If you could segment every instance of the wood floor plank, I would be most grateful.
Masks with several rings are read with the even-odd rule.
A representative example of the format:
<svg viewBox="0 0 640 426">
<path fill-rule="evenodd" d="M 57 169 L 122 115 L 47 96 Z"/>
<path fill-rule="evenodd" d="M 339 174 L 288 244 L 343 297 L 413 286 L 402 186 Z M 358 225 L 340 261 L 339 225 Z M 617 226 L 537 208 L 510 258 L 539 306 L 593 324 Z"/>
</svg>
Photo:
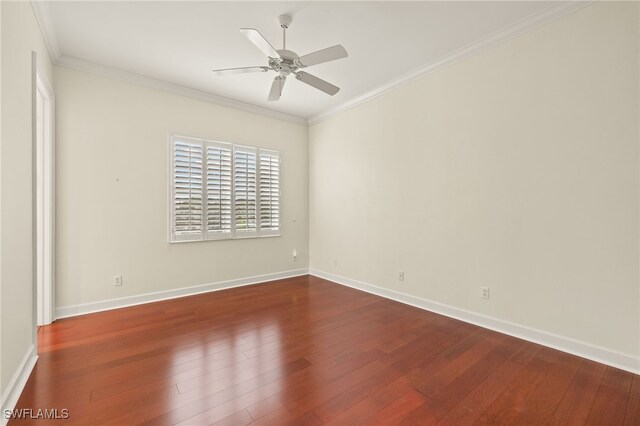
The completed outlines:
<svg viewBox="0 0 640 426">
<path fill-rule="evenodd" d="M 304 276 L 60 320 L 38 330 L 40 356 L 18 402 L 17 408 L 69 408 L 70 418 L 58 424 L 79 425 L 311 425 L 327 423 L 340 425 L 499 424 L 640 424 L 640 377 L 632 374 L 452 319 L 309 276 Z M 11 419 L 10 426 L 46 424 L 37 420 Z"/>
<path fill-rule="evenodd" d="M 633 379 L 625 416 L 624 425 L 627 426 L 636 425 L 640 425 L 640 376 L 634 376 Z"/>
<path fill-rule="evenodd" d="M 561 400 L 552 417 L 549 423 L 554 425 L 585 424 L 588 418 L 599 388 L 602 379 L 606 370 L 606 366 L 586 359 L 581 361 L 577 371 L 567 391 Z"/>
<path fill-rule="evenodd" d="M 405 394 L 411 392 L 415 392 L 407 378 L 402 376 L 373 393 L 367 398 L 361 400 L 332 419 L 330 423 L 338 425 L 342 424 L 349 425 L 357 425 L 366 421 L 371 423 L 369 416 L 400 398 Z M 420 402 L 419 406 L 425 401 L 423 396 Z"/>
<path fill-rule="evenodd" d="M 538 356 L 531 361 L 498 397 L 493 402 L 474 423 L 477 424 L 513 424 L 515 420 L 525 405 L 529 397 L 546 375 L 548 371 L 555 362 L 560 353 L 549 349 L 544 349 L 540 352 L 546 352 L 545 356 Z"/>
<path fill-rule="evenodd" d="M 366 398 L 377 389 L 386 385 L 403 375 L 405 371 L 410 369 L 418 362 L 436 355 L 457 342 L 454 335 L 444 335 L 430 341 L 425 339 L 417 339 L 413 344 L 409 344 L 391 354 L 390 358 L 394 362 L 366 380 L 354 386 L 336 394 L 331 398 L 315 407 L 314 410 L 319 417 L 326 421 L 354 405 L 362 398 Z"/>
<path fill-rule="evenodd" d="M 470 348 L 454 361 L 464 360 L 469 362 L 468 367 L 461 370 L 458 362 L 451 362 L 437 374 L 432 377 L 434 385 L 428 385 L 430 393 L 426 394 L 421 390 L 430 382 L 429 378 L 423 384 L 417 387 L 427 399 L 419 408 L 420 412 L 429 412 L 429 418 L 433 423 L 441 422 L 456 405 L 486 380 L 490 373 L 501 366 L 524 343 L 519 341 L 507 339 L 503 336 L 495 335 L 493 339 L 487 338 L 484 342 L 490 344 L 491 349 L 474 362 L 469 357 L 465 358 L 465 354 L 474 354 L 473 349 L 481 348 L 480 344 Z M 408 416 L 416 415 L 409 411 Z"/>
<path fill-rule="evenodd" d="M 446 354 L 442 357 L 449 362 L 428 378 L 427 376 L 421 385 L 417 386 L 417 390 L 428 397 L 432 397 L 445 387 L 454 381 L 488 353 L 502 340 L 502 335 L 494 334 L 475 342 L 472 346 L 465 346 L 465 352 L 455 352 L 456 356 L 454 359 L 451 354 Z"/>
<path fill-rule="evenodd" d="M 621 370 L 611 367 L 607 367 L 605 374 L 599 388 L 588 418 L 586 424 L 591 425 L 613 424 L 618 425 L 624 422 L 633 376 Z"/>
<path fill-rule="evenodd" d="M 253 418 L 251 416 L 247 411 L 243 409 L 224 418 L 211 424 L 215 426 L 226 426 L 233 425 L 237 426 L 240 425 L 245 426 L 253 422 Z"/>
<path fill-rule="evenodd" d="M 510 360 L 507 360 L 489 374 L 486 379 L 462 399 L 455 401 L 458 403 L 438 422 L 444 425 L 450 425 L 452 426 L 473 424 L 482 414 L 525 367 L 524 365 Z M 403 424 L 411 424 L 411 418 L 403 419 Z M 423 406 L 423 410 L 427 410 L 431 413 L 433 408 Z M 435 413 L 433 413 L 434 418 L 435 420 Z"/>
<path fill-rule="evenodd" d="M 368 424 L 376 425 L 380 424 L 396 424 L 405 417 L 407 413 L 412 411 L 417 407 L 421 406 L 424 402 L 424 397 L 421 393 L 414 390 L 412 390 L 405 393 L 390 403 L 385 405 L 381 409 L 374 411 L 374 414 L 366 418 L 363 423 Z"/>
<path fill-rule="evenodd" d="M 264 403 L 255 404 L 247 409 L 255 419 L 260 419 L 273 413 L 275 415 L 287 409 L 286 405 L 296 401 L 301 401 L 312 393 L 317 401 L 321 400 L 342 387 L 358 382 L 380 370 L 384 363 L 379 359 L 381 352 L 376 350 L 360 353 L 351 353 L 349 357 L 343 358 L 335 363 L 321 362 L 314 364 L 302 374 L 286 384 L 279 392 Z M 309 408 L 300 403 L 299 413 L 306 412 Z"/>
<path fill-rule="evenodd" d="M 242 409 L 260 400 L 263 396 L 267 385 L 272 391 L 266 390 L 267 395 L 279 388 L 279 382 L 290 375 L 307 368 L 310 364 L 306 359 L 300 359 L 231 386 L 221 386 L 213 382 L 211 387 L 205 386 L 201 391 L 189 393 L 176 398 L 175 408 L 158 416 L 151 417 L 153 410 L 145 414 L 148 419 L 140 424 L 154 425 L 159 423 L 164 424 L 176 424 L 184 421 L 194 416 L 220 406 L 224 408 L 227 415 L 233 413 L 225 410 L 230 403 Z M 244 402 L 237 406 L 239 397 Z"/>
<path fill-rule="evenodd" d="M 256 420 L 255 424 L 262 424 L 266 425 L 275 424 L 279 424 L 289 421 L 289 419 L 300 417 L 311 411 L 314 406 L 329 399 L 338 393 L 344 388 L 348 389 L 359 383 L 364 381 L 381 370 L 385 366 L 382 361 L 376 360 L 358 369 L 340 376 L 334 380 L 323 385 L 316 386 L 312 383 L 306 383 L 302 391 L 291 391 L 288 389 L 284 390 L 281 400 L 282 406 L 276 410 L 260 417 Z"/>
<path fill-rule="evenodd" d="M 518 424 L 547 424 L 556 410 L 570 385 L 578 369 L 581 360 L 571 354 L 559 354 L 558 361 L 549 369 L 546 375 L 543 379 L 528 397 L 519 415 L 514 421 Z"/>
</svg>

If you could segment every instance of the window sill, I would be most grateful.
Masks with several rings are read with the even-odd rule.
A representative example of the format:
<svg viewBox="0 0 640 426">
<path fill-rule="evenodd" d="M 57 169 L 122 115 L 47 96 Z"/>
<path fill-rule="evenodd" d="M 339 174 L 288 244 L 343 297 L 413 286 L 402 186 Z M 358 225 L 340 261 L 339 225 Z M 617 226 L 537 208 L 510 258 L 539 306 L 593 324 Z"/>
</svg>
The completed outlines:
<svg viewBox="0 0 640 426">
<path fill-rule="evenodd" d="M 242 236 L 238 236 L 226 238 L 197 239 L 189 240 L 169 240 L 168 243 L 171 244 L 196 243 L 208 242 L 225 241 L 241 240 L 254 239 L 275 238 L 283 236 L 281 234 L 272 234 L 268 235 L 260 235 Z"/>
</svg>

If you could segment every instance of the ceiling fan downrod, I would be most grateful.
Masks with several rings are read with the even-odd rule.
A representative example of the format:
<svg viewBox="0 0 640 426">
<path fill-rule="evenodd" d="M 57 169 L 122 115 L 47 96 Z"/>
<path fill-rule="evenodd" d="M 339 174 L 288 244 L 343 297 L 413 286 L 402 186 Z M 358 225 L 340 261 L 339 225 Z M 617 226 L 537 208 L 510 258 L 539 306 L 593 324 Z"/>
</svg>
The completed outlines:
<svg viewBox="0 0 640 426">
<path fill-rule="evenodd" d="M 278 18 L 278 22 L 281 27 L 283 31 L 283 50 L 286 50 L 286 31 L 291 23 L 293 18 L 289 15 L 284 14 L 286 15 L 280 15 Z"/>
</svg>

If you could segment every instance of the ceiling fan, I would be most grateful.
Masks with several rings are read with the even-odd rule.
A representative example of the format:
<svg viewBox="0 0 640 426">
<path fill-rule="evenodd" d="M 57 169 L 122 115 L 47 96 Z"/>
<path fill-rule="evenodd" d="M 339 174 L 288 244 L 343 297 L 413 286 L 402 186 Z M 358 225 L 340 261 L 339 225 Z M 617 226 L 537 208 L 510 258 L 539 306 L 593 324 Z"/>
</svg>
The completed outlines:
<svg viewBox="0 0 640 426">
<path fill-rule="evenodd" d="M 279 50 L 274 49 L 272 45 L 255 29 L 249 28 L 243 28 L 239 31 L 244 35 L 259 49 L 268 57 L 268 66 L 258 66 L 212 70 L 214 74 L 219 75 L 240 74 L 245 73 L 274 71 L 278 73 L 273 82 L 268 97 L 268 101 L 276 101 L 280 99 L 287 76 L 294 74 L 296 79 L 332 96 L 338 92 L 340 88 L 328 82 L 306 72 L 301 69 L 311 66 L 343 58 L 348 56 L 347 52 L 343 46 L 337 45 L 305 55 L 299 56 L 294 52 L 286 49 L 286 31 L 292 21 L 291 15 L 281 15 L 277 20 L 283 30 L 283 48 Z"/>
</svg>

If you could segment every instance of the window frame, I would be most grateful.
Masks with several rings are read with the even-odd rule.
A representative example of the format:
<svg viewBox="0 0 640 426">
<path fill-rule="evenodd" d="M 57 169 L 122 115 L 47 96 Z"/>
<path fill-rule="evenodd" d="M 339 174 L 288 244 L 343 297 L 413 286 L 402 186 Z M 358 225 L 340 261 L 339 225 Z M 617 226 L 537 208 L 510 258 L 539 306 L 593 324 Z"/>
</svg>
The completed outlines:
<svg viewBox="0 0 640 426">
<path fill-rule="evenodd" d="M 178 243 L 208 241 L 231 240 L 257 238 L 278 237 L 282 235 L 282 186 L 281 153 L 277 150 L 213 140 L 175 133 L 168 135 L 168 204 L 168 242 L 172 244 Z M 201 200 L 202 206 L 202 231 L 196 234 L 188 235 L 175 235 L 175 184 L 174 180 L 175 172 L 175 158 L 174 149 L 176 140 L 191 143 L 196 143 L 202 145 L 202 196 Z M 229 232 L 209 232 L 207 224 L 207 148 L 211 146 L 231 150 L 231 228 Z M 235 193 L 235 156 L 236 150 L 255 153 L 256 157 L 256 231 L 240 231 L 236 230 Z M 271 229 L 260 230 L 260 158 L 261 152 L 276 156 L 279 164 L 278 173 L 278 230 Z"/>
</svg>

